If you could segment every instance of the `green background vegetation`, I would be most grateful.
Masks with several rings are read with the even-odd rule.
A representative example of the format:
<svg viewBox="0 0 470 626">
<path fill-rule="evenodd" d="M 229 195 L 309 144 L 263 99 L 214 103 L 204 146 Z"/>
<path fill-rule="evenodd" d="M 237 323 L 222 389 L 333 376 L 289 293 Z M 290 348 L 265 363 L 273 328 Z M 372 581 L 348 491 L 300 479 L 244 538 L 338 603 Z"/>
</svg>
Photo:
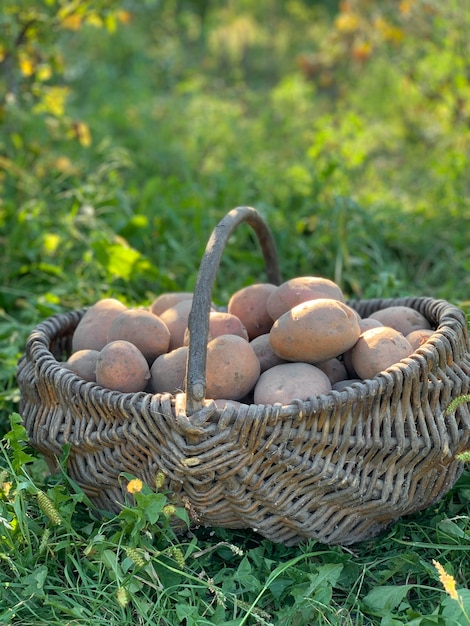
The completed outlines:
<svg viewBox="0 0 470 626">
<path fill-rule="evenodd" d="M 310 545 L 286 549 L 244 532 L 207 531 L 175 538 L 163 513 L 163 497 L 126 515 L 104 521 L 88 510 L 83 494 L 74 492 L 65 474 L 49 478 L 36 455 L 31 461 L 19 424 L 8 421 L 18 399 L 14 370 L 28 334 L 37 322 L 56 312 L 78 308 L 110 295 L 130 304 L 146 304 L 162 291 L 193 289 L 201 256 L 213 226 L 234 206 L 251 205 L 259 209 L 274 231 L 284 276 L 321 275 L 336 280 L 350 298 L 425 294 L 469 307 L 470 150 L 470 6 L 456 0 L 349 1 L 279 0 L 159 0 L 131 1 L 3 0 L 0 16 L 0 246 L 3 255 L 0 291 L 0 435 L 6 434 L 0 500 L 0 623 L 29 624 L 286 624 L 379 624 L 386 626 L 466 623 L 461 607 L 468 607 L 469 477 L 467 472 L 446 499 L 433 509 L 404 520 L 378 540 L 349 549 Z M 220 268 L 214 299 L 222 305 L 236 288 L 264 278 L 263 262 L 249 229 L 240 228 L 233 236 Z M 432 559 L 442 560 L 461 590 L 461 605 L 441 591 Z M 38 489 L 46 492 L 63 519 L 57 527 L 37 503 Z M 233 555 L 233 545 L 244 550 L 243 556 Z"/>
</svg>

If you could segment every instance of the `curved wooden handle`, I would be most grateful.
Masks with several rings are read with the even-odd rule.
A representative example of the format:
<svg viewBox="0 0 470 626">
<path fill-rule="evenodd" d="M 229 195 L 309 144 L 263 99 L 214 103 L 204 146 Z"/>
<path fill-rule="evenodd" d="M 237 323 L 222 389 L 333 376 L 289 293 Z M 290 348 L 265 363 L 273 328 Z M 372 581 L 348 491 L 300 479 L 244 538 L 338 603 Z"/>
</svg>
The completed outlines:
<svg viewBox="0 0 470 626">
<path fill-rule="evenodd" d="M 230 211 L 215 227 L 207 244 L 199 269 L 194 292 L 192 307 L 188 322 L 189 336 L 189 343 L 186 379 L 186 415 L 191 415 L 203 407 L 206 388 L 206 352 L 209 328 L 209 316 L 211 307 L 213 287 L 222 255 L 229 238 L 238 225 L 245 222 L 251 226 L 257 235 L 265 261 L 268 281 L 277 285 L 281 282 L 278 258 L 273 236 L 267 224 L 257 211 L 250 207 L 239 207 Z"/>
</svg>

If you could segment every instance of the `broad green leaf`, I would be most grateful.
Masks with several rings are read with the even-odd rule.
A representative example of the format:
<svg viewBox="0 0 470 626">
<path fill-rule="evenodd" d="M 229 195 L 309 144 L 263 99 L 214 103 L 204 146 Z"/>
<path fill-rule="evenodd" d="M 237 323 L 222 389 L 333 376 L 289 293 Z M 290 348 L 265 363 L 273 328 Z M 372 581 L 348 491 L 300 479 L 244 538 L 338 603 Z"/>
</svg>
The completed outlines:
<svg viewBox="0 0 470 626">
<path fill-rule="evenodd" d="M 4 435 L 4 437 L 13 454 L 12 464 L 13 468 L 16 472 L 25 464 L 34 460 L 34 457 L 24 451 L 28 440 L 28 436 L 26 430 L 23 425 L 21 416 L 17 413 L 13 413 L 10 417 L 11 430 Z"/>
<path fill-rule="evenodd" d="M 409 591 L 415 586 L 412 585 L 403 585 L 399 586 L 380 586 L 373 589 L 365 596 L 364 603 L 373 610 L 389 610 L 397 608 L 406 596 Z"/>
<path fill-rule="evenodd" d="M 188 513 L 184 508 L 180 507 L 176 507 L 175 514 L 174 512 L 175 517 L 176 517 L 182 520 L 187 526 L 189 529 L 190 523 L 190 521 Z"/>
<path fill-rule="evenodd" d="M 468 533 L 467 533 L 455 522 L 451 520 L 446 518 L 441 521 L 438 525 L 440 529 L 450 536 L 460 539 L 465 539 L 468 541 L 469 537 Z"/>
<path fill-rule="evenodd" d="M 460 600 L 458 601 L 447 596 L 443 599 L 442 604 L 443 607 L 442 614 L 447 620 L 454 620 L 458 624 L 470 624 L 470 589 L 458 589 L 457 592 Z"/>
<path fill-rule="evenodd" d="M 117 554 L 112 550 L 108 549 L 104 549 L 100 554 L 101 560 L 108 570 L 109 574 L 113 579 L 118 578 L 123 578 L 123 573 L 122 568 L 118 560 Z"/>
<path fill-rule="evenodd" d="M 234 576 L 234 578 L 240 585 L 243 589 L 249 589 L 253 591 L 257 590 L 261 585 L 260 581 L 254 573 L 253 569 L 247 556 L 244 556 L 241 561 Z"/>
<path fill-rule="evenodd" d="M 330 563 L 318 567 L 318 573 L 312 581 L 315 585 L 315 587 L 319 587 L 328 584 L 332 586 L 335 586 L 342 572 L 343 568 L 343 564 L 336 564 Z"/>
<path fill-rule="evenodd" d="M 165 494 L 155 493 L 146 494 L 140 493 L 135 495 L 136 502 L 150 524 L 155 524 L 157 521 L 163 508 L 167 502 Z"/>
<path fill-rule="evenodd" d="M 24 592 L 25 596 L 34 595 L 38 594 L 43 595 L 43 590 L 46 579 L 48 574 L 48 570 L 47 566 L 43 565 L 38 567 L 29 574 L 22 579 L 22 583 L 24 586 Z"/>
<path fill-rule="evenodd" d="M 194 626 L 198 617 L 198 612 L 196 607 L 186 604 L 177 604 L 175 608 L 176 614 L 180 623 L 184 623 L 188 626 Z"/>
</svg>

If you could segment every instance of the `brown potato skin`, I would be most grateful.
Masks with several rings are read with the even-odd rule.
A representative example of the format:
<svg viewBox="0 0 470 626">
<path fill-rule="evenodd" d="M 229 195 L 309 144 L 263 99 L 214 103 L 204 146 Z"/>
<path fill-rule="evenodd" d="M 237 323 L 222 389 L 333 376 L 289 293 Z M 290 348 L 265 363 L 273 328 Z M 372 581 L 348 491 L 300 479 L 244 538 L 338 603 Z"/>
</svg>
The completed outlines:
<svg viewBox="0 0 470 626">
<path fill-rule="evenodd" d="M 303 362 L 315 364 L 337 357 L 352 347 L 356 342 L 360 334 L 358 318 L 355 312 L 345 304 L 337 300 L 320 298 L 305 302 L 296 306 L 275 321 L 270 332 L 270 341 L 273 351 L 285 360 Z"/>
<path fill-rule="evenodd" d="M 168 351 L 170 352 L 184 345 L 184 337 L 188 324 L 189 315 L 192 307 L 192 300 L 186 299 L 167 309 L 160 314 L 160 319 L 167 327 L 170 333 L 170 339 Z"/>
<path fill-rule="evenodd" d="M 328 377 L 332 385 L 335 383 L 348 378 L 348 373 L 344 363 L 337 358 L 333 358 L 326 361 L 320 362 L 315 365 L 324 372 Z"/>
<path fill-rule="evenodd" d="M 377 374 L 410 355 L 414 351 L 408 340 L 398 331 L 392 328 L 384 326 L 370 329 L 362 333 L 356 344 L 351 351 L 351 360 L 355 371 L 360 378 L 367 379 L 373 378 Z"/>
<path fill-rule="evenodd" d="M 118 340 L 107 344 L 101 351 L 96 363 L 96 382 L 100 385 L 109 389 L 120 391 L 125 393 L 143 391 L 145 388 L 150 377 L 148 364 L 145 358 L 136 346 L 129 342 L 122 340 Z"/>
<path fill-rule="evenodd" d="M 277 290 L 277 286 L 269 283 L 256 283 L 239 290 L 232 295 L 228 303 L 228 312 L 238 317 L 246 329 L 250 340 L 264 334 L 268 333 L 274 321 L 267 311 L 267 299 Z"/>
<path fill-rule="evenodd" d="M 63 363 L 63 366 L 72 371 L 78 376 L 89 382 L 96 382 L 96 365 L 100 352 L 96 350 L 84 349 L 71 354 L 67 361 Z"/>
<path fill-rule="evenodd" d="M 108 331 L 108 342 L 119 340 L 125 340 L 135 345 L 142 353 L 150 365 L 156 358 L 162 354 L 168 351 L 170 340 L 170 333 L 167 327 L 161 319 L 150 312 L 142 309 L 128 309 L 118 314 L 112 321 Z"/>
<path fill-rule="evenodd" d="M 423 345 L 434 333 L 434 331 L 430 329 L 421 329 L 410 332 L 406 337 L 406 338 L 410 343 L 414 351 Z"/>
<path fill-rule="evenodd" d="M 127 308 L 123 303 L 113 298 L 107 298 L 98 301 L 87 310 L 81 319 L 74 332 L 72 339 L 72 352 L 77 352 L 80 350 L 91 349 L 100 351 L 106 344 L 109 327 L 116 316 Z"/>
<path fill-rule="evenodd" d="M 261 374 L 254 390 L 254 404 L 269 404 L 280 403 L 284 405 L 289 404 L 296 399 L 305 401 L 312 397 L 326 393 L 331 390 L 331 383 L 327 375 L 314 365 L 303 363 L 285 363 L 272 367 Z"/>
<path fill-rule="evenodd" d="M 169 308 L 174 306 L 180 302 L 187 300 L 191 300 L 194 295 L 190 292 L 170 292 L 166 293 L 163 293 L 156 297 L 154 301 L 150 304 L 149 308 L 150 312 L 159 317 L 163 312 Z"/>
<path fill-rule="evenodd" d="M 286 361 L 277 355 L 272 349 L 270 342 L 270 336 L 268 332 L 267 334 L 260 335 L 251 340 L 250 344 L 254 350 L 260 362 L 260 372 L 262 373 L 274 366 L 286 362 Z"/>
<path fill-rule="evenodd" d="M 432 329 L 429 321 L 420 313 L 411 307 L 403 306 L 392 306 L 380 310 L 370 314 L 370 317 L 379 321 L 385 326 L 391 327 L 400 332 L 405 336 L 415 330 L 426 329 Z"/>
<path fill-rule="evenodd" d="M 373 318 L 367 317 L 369 318 L 363 318 L 359 320 L 359 325 L 361 332 L 361 333 L 372 328 L 383 326 L 383 324 L 378 320 Z"/>
<path fill-rule="evenodd" d="M 346 369 L 349 378 L 356 380 L 358 379 L 358 375 L 355 371 L 352 362 L 352 350 L 350 349 L 343 354 L 343 363 Z M 383 326 L 382 322 L 372 318 L 368 317 L 359 319 L 359 327 L 362 333 L 371 328 L 375 328 Z"/>
<path fill-rule="evenodd" d="M 238 317 L 227 312 L 211 311 L 209 315 L 209 329 L 208 340 L 214 339 L 216 337 L 225 334 L 230 334 L 237 335 L 248 341 L 248 334 L 246 328 Z M 188 345 L 189 341 L 189 331 L 187 328 L 184 335 L 184 345 Z"/>
<path fill-rule="evenodd" d="M 307 301 L 319 298 L 324 298 L 333 299 L 344 302 L 344 296 L 340 287 L 330 280 L 325 278 L 313 276 L 304 276 L 290 279 L 281 284 L 269 297 L 266 303 L 267 312 L 273 320 L 276 320 L 282 315 L 297 305 Z"/>
<path fill-rule="evenodd" d="M 239 400 L 246 396 L 256 383 L 260 374 L 260 366 L 259 361 L 251 345 L 241 337 L 234 335 L 222 335 L 208 342 L 207 351 L 206 378 L 206 397 L 213 399 Z"/>
<path fill-rule="evenodd" d="M 183 391 L 185 387 L 186 370 L 188 350 L 188 346 L 182 346 L 170 352 L 161 355 L 155 360 L 150 369 L 150 388 L 153 393 L 170 393 L 174 395 Z"/>
</svg>

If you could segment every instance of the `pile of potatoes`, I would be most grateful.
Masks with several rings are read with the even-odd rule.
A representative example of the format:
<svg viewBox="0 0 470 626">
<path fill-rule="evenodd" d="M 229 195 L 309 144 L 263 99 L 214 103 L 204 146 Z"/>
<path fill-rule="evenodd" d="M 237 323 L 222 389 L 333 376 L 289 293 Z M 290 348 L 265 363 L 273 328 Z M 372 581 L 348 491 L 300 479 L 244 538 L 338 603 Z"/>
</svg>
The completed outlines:
<svg viewBox="0 0 470 626">
<path fill-rule="evenodd" d="M 221 407 L 228 401 L 260 404 L 289 403 L 296 399 L 304 400 L 332 389 L 340 390 L 358 380 L 368 379 L 410 355 L 432 335 L 433 331 L 428 320 L 412 307 L 395 306 L 380 310 L 363 319 L 347 305 L 341 289 L 332 281 L 323 277 L 305 276 L 290 279 L 279 286 L 267 283 L 252 284 L 232 294 L 225 311 L 214 306 L 210 312 L 206 376 L 206 398 L 216 400 Z M 86 311 L 72 336 L 72 354 L 63 365 L 84 379 L 120 392 L 184 393 L 189 338 L 187 328 L 192 302 L 192 293 L 161 293 L 148 308 L 130 308 L 113 298 L 100 300 Z"/>
</svg>

